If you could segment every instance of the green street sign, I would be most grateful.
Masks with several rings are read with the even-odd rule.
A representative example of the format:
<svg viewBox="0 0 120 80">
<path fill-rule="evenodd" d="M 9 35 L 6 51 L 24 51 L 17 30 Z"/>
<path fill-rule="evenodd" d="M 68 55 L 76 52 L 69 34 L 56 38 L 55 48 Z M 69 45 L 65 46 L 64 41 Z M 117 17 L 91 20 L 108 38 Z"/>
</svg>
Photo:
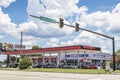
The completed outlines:
<svg viewBox="0 0 120 80">
<path fill-rule="evenodd" d="M 53 19 L 48 18 L 46 17 L 40 16 L 40 18 L 39 16 L 40 20 L 47 21 L 48 22 L 55 23 L 57 22 Z"/>
</svg>

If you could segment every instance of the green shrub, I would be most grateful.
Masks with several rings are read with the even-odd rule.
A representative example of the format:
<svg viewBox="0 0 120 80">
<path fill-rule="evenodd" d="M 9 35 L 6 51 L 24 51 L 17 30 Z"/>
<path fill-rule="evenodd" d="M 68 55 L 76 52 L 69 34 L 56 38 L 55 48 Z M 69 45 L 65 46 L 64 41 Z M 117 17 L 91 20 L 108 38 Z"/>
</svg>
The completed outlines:
<svg viewBox="0 0 120 80">
<path fill-rule="evenodd" d="M 32 64 L 32 61 L 27 57 L 25 57 L 20 60 L 19 68 L 21 69 L 25 69 L 29 68 Z"/>
</svg>

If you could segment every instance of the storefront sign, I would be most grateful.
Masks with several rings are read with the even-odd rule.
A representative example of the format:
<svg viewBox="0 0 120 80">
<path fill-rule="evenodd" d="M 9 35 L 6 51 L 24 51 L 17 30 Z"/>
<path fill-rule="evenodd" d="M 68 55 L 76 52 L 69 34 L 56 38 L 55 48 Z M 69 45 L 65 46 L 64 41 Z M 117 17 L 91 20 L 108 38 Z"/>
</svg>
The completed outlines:
<svg viewBox="0 0 120 80">
<path fill-rule="evenodd" d="M 97 59 L 102 60 L 106 60 L 110 59 L 110 54 L 108 55 L 109 54 L 97 53 L 81 53 L 83 54 L 79 54 L 79 58 L 84 59 L 82 58 L 92 59 L 96 59 L 99 60 Z M 67 58 L 76 58 L 77 59 L 78 58 L 78 54 L 68 54 L 64 56 Z"/>
</svg>

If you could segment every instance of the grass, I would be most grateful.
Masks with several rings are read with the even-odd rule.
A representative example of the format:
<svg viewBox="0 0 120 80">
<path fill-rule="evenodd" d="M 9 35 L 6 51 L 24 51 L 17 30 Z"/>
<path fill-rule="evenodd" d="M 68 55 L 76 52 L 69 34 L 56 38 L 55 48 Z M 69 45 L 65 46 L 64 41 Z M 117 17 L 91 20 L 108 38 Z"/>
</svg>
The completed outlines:
<svg viewBox="0 0 120 80">
<path fill-rule="evenodd" d="M 38 72 L 50 72 L 63 73 L 73 73 L 86 74 L 109 74 L 109 71 L 106 71 L 102 69 L 101 70 L 95 69 L 67 69 L 53 68 L 35 68 L 25 69 L 21 70 L 17 68 L 0 68 L 0 70 L 6 70 L 19 71 L 25 71 Z M 120 73 L 120 71 L 117 72 Z"/>
<path fill-rule="evenodd" d="M 116 70 L 115 73 L 120 74 L 120 70 Z"/>
<path fill-rule="evenodd" d="M 28 71 L 32 71 L 43 72 L 51 72 L 64 73 L 76 73 L 89 74 L 104 74 L 109 73 L 104 70 L 92 69 L 66 69 L 52 68 L 40 68 L 42 69 L 37 68 L 35 69 L 28 69 Z"/>
<path fill-rule="evenodd" d="M 0 70 L 7 70 L 16 71 L 20 69 L 16 68 L 0 68 Z"/>
</svg>

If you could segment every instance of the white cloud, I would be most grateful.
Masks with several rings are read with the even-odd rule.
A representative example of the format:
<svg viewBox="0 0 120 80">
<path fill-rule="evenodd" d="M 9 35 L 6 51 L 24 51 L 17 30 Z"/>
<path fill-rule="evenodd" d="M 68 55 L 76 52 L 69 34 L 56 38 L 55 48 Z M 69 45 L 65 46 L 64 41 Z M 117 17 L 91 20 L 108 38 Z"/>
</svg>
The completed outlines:
<svg viewBox="0 0 120 80">
<path fill-rule="evenodd" d="M 50 41 L 45 44 L 45 47 L 58 47 L 59 45 L 59 39 L 55 38 L 51 38 Z"/>
<path fill-rule="evenodd" d="M 0 8 L 0 27 L 1 31 L 5 32 L 6 33 L 10 33 L 10 34 L 14 33 L 15 29 L 17 25 L 11 22 L 11 20 L 8 14 L 4 14 L 2 11 L 1 6 Z"/>
<path fill-rule="evenodd" d="M 51 1 L 47 0 L 42 1 L 44 0 L 39 1 L 41 0 L 32 1 L 34 0 L 29 0 L 28 5 L 28 13 L 32 13 L 42 15 L 46 15 L 52 17 L 66 17 L 72 14 L 73 13 L 80 13 L 87 10 L 84 6 L 84 8 L 81 8 L 79 9 L 76 4 L 80 1 L 78 0 L 64 0 L 64 3 L 63 1 L 55 0 L 49 0 Z M 30 9 L 32 10 L 29 10 Z"/>
<path fill-rule="evenodd" d="M 64 4 L 62 1 L 56 0 L 49 0 L 51 1 L 47 0 L 43 1 L 38 0 L 32 1 L 34 0 L 29 0 L 28 3 L 27 11 L 29 15 L 30 14 L 38 16 L 43 16 L 55 19 L 57 21 L 59 21 L 60 16 L 61 17 L 65 18 L 70 16 L 74 14 L 79 14 L 84 12 L 87 11 L 87 7 L 84 6 L 79 8 L 77 7 L 76 2 L 77 4 L 79 0 L 64 0 Z M 60 25 L 47 23 L 43 21 L 38 20 L 40 19 L 35 19 L 31 17 L 29 17 L 29 21 L 34 21 L 34 23 L 39 27 L 37 28 L 41 31 L 37 32 L 39 31 L 35 32 L 39 34 L 39 37 L 51 37 L 49 38 L 56 37 L 62 37 L 67 35 L 73 32 L 74 30 L 71 28 L 66 26 L 65 25 L 63 29 L 60 29 L 59 26 Z M 68 24 L 70 23 L 65 20 L 64 22 L 67 22 Z"/>
<path fill-rule="evenodd" d="M 102 26 L 106 27 L 109 27 L 109 22 L 107 21 L 110 16 L 111 16 L 110 12 L 104 12 L 99 11 L 89 14 L 86 13 L 82 14 L 81 19 L 82 22 L 87 23 L 85 24 L 91 26 L 104 27 Z"/>
<path fill-rule="evenodd" d="M 38 43 L 38 41 L 36 40 L 43 38 L 49 38 L 47 39 L 51 38 L 49 43 L 48 41 L 46 45 L 46 47 L 49 46 L 58 46 L 59 42 L 59 37 L 63 37 L 70 34 L 74 31 L 74 29 L 66 26 L 65 25 L 63 29 L 60 29 L 58 24 L 52 24 L 42 21 L 38 20 L 40 19 L 34 19 L 36 18 L 29 17 L 28 22 L 25 22 L 20 24 L 16 27 L 13 27 L 15 28 L 11 30 L 11 32 L 15 32 L 12 35 L 18 38 L 20 38 L 20 32 L 23 31 L 24 35 L 24 44 L 27 44 L 28 46 Z M 27 9 L 28 14 L 30 14 L 38 16 L 42 15 L 43 16 L 52 18 L 58 21 L 60 17 L 61 17 L 65 18 L 74 14 L 80 14 L 86 11 L 87 11 L 87 7 L 85 6 L 81 6 L 83 7 L 78 8 L 76 4 L 77 4 L 79 0 L 65 0 L 64 3 L 58 0 L 54 0 L 48 1 L 50 0 L 45 1 L 35 0 L 36 1 L 30 0 L 28 0 L 28 4 Z M 64 22 L 68 24 L 70 23 L 65 20 Z M 12 20 L 8 20 L 9 23 Z M 10 19 L 9 17 L 8 15 L 8 19 Z M 10 33 L 10 31 L 8 32 Z"/>
<path fill-rule="evenodd" d="M 118 3 L 114 9 L 112 11 L 113 14 L 120 13 L 120 3 Z"/>
<path fill-rule="evenodd" d="M 80 33 L 77 37 L 72 40 L 69 40 L 65 42 L 64 41 L 60 43 L 62 44 L 60 45 L 79 45 L 77 44 L 86 45 L 90 45 L 97 44 L 96 40 L 97 41 L 100 42 L 101 37 L 100 37 L 97 35 L 84 31 Z M 95 44 L 95 42 L 96 42 L 96 43 Z"/>
<path fill-rule="evenodd" d="M 57 37 L 61 37 L 66 35 L 70 33 L 72 32 L 70 31 L 74 31 L 69 27 L 66 27 L 66 26 L 62 29 L 60 31 L 60 28 L 54 24 L 48 24 L 47 22 L 47 24 L 40 22 L 39 21 L 36 25 L 36 22 L 30 21 L 28 22 L 26 22 L 19 25 L 19 28 L 16 29 L 20 32 L 21 31 L 22 31 L 28 36 L 33 36 L 37 38 L 37 37 L 40 38 L 38 37 L 42 38 L 46 38 Z M 64 29 L 65 28 L 67 29 Z"/>
<path fill-rule="evenodd" d="M 105 12 L 99 11 L 93 13 L 87 14 L 87 12 L 82 14 L 80 17 L 80 20 L 86 24 L 86 25 L 91 26 L 100 27 L 106 29 L 107 31 L 116 33 L 120 33 L 119 30 L 120 32 L 120 25 L 119 27 L 120 23 L 120 3 L 118 3 L 114 9 L 113 8 L 112 12 L 108 11 Z"/>
<path fill-rule="evenodd" d="M 78 0 L 65 0 L 64 3 L 61 1 L 57 0 L 45 1 L 39 2 L 39 0 L 34 1 L 30 0 L 29 0 L 28 5 L 28 9 L 27 7 L 28 14 L 31 14 L 35 15 L 40 16 L 40 15 L 52 18 L 56 20 L 60 18 L 58 17 L 62 17 L 65 18 L 73 16 L 75 17 L 75 21 L 79 21 L 77 22 L 80 23 L 80 27 L 91 26 L 95 26 L 97 30 L 98 27 L 98 29 L 99 31 L 96 31 L 101 33 L 102 31 L 99 30 L 99 29 L 103 29 L 107 32 L 108 30 L 109 32 L 113 30 L 116 32 L 118 29 L 118 31 L 120 30 L 118 25 L 120 24 L 120 19 L 118 15 L 120 15 L 119 12 L 120 11 L 119 6 L 120 4 L 116 5 L 116 6 L 111 12 L 109 11 L 104 11 L 106 12 L 99 11 L 92 13 L 89 14 L 87 13 L 88 9 L 86 6 L 83 6 L 79 8 L 77 7 L 76 3 L 78 3 Z M 107 51 L 108 53 L 109 49 L 110 51 L 109 46 L 111 46 L 111 42 L 107 44 L 104 43 L 108 40 L 105 40 L 101 37 L 97 35 L 95 35 L 84 31 L 78 35 L 75 39 L 71 40 L 58 42 L 54 42 L 54 43 L 50 41 L 51 42 L 47 42 L 47 46 L 58 46 L 59 43 L 61 44 L 59 45 L 74 45 L 78 44 L 93 45 L 93 46 L 99 44 L 103 51 Z M 63 36 L 67 36 L 63 34 L 71 34 L 74 30 L 75 29 L 66 29 L 69 27 L 64 27 L 62 30 L 58 28 L 59 25 L 50 24 L 43 21 L 37 20 L 37 19 L 30 18 L 28 19 L 34 21 L 34 22 L 38 27 L 41 31 L 41 35 L 43 32 L 47 32 L 46 33 L 47 38 L 48 36 L 55 37 L 55 35 L 62 37 L 61 36 L 57 34 L 62 34 L 64 35 Z M 65 20 L 68 24 L 73 24 L 74 26 L 74 22 L 70 23 Z M 34 6 L 32 5 L 37 4 Z M 76 16 L 73 15 L 76 14 Z M 102 46 L 106 45 L 105 46 L 105 47 Z M 59 38 L 58 36 L 57 38 Z M 41 25 L 43 26 L 40 26 Z"/>
<path fill-rule="evenodd" d="M 7 7 L 13 2 L 17 1 L 15 0 L 0 0 L 0 6 L 2 6 L 6 8 Z"/>
<path fill-rule="evenodd" d="M 79 17 L 79 21 L 81 22 L 86 26 L 91 26 L 97 28 L 95 29 L 100 29 L 106 31 L 104 32 L 107 32 L 102 34 L 106 34 L 112 37 L 113 36 L 115 36 L 115 40 L 116 38 L 115 42 L 116 50 L 119 49 L 120 45 L 119 46 L 120 38 L 119 36 L 120 32 L 120 4 L 119 2 L 111 12 L 109 11 L 104 11 L 106 12 L 99 11 L 88 14 L 87 12 L 82 13 L 81 17 L 80 15 Z M 112 44 L 110 39 L 110 42 L 108 38 L 108 40 L 101 39 L 100 46 L 102 47 L 102 51 L 109 52 L 111 52 L 112 48 Z M 93 40 L 91 41 L 91 37 L 90 39 L 87 35 L 87 39 L 84 35 L 84 37 L 82 41 L 86 43 L 87 42 L 89 44 L 91 42 L 95 42 Z M 80 41 L 78 39 L 80 38 L 76 38 L 75 41 L 76 43 Z M 82 33 L 78 36 L 83 35 L 85 34 L 83 34 Z M 98 40 L 95 39 L 97 42 L 99 39 Z M 98 38 L 97 36 L 96 38 Z"/>
<path fill-rule="evenodd" d="M 0 39 L 4 38 L 4 36 L 0 35 Z"/>
<path fill-rule="evenodd" d="M 45 47 L 53 47 L 61 45 L 61 46 L 66 45 L 76 45 L 81 44 L 86 45 L 90 45 L 97 46 L 95 45 L 101 46 L 103 51 L 110 51 L 109 46 L 111 46 L 111 42 L 110 41 L 98 36 L 84 31 L 79 34 L 75 39 L 71 39 L 67 41 L 63 41 L 62 38 L 69 37 L 73 36 L 73 33 L 74 29 L 66 26 L 65 25 L 63 29 L 60 29 L 58 24 L 53 24 L 36 19 L 32 17 L 28 17 L 28 21 L 25 22 L 18 25 L 14 24 L 16 23 L 11 22 L 11 20 L 8 14 L 3 13 L 1 7 L 0 8 L 0 27 L 1 31 L 6 32 L 4 33 L 10 34 L 15 37 L 20 38 L 20 32 L 23 31 L 24 33 L 24 38 L 23 43 L 28 46 L 35 45 L 42 40 L 43 42 L 43 39 L 50 39 L 50 41 L 46 43 Z M 55 19 L 57 21 L 59 21 L 60 16 L 61 17 L 65 19 L 64 22 L 68 24 L 73 24 L 74 26 L 74 22 L 78 21 L 79 24 L 80 22 L 80 27 L 95 26 L 97 30 L 97 28 L 103 29 L 106 31 L 104 32 L 109 32 L 120 33 L 120 2 L 111 12 L 109 11 L 104 11 L 106 12 L 98 11 L 93 13 L 87 14 L 88 8 L 85 6 L 78 7 L 77 4 L 80 1 L 78 0 L 66 0 L 62 1 L 58 0 L 28 0 L 28 4 L 27 9 L 28 14 L 30 15 L 30 14 L 38 16 L 43 16 Z M 15 2 L 15 0 L 0 0 L 0 6 L 8 7 L 10 3 Z M 119 42 L 120 42 L 120 38 L 118 34 L 115 37 L 117 36 L 116 42 L 116 46 L 117 48 L 120 47 Z M 66 18 L 69 18 L 69 16 L 72 21 L 66 20 Z M 102 32 L 100 30 L 96 32 Z M 2 35 L 1 38 L 3 38 Z M 73 18 L 74 16 L 74 20 Z M 61 43 L 60 41 L 61 40 Z"/>
<path fill-rule="evenodd" d="M 31 46 L 38 45 L 39 40 L 32 37 L 30 39 L 30 36 L 28 41 L 28 37 L 26 41 L 25 39 L 25 37 L 24 35 L 23 41 L 23 45 L 25 45 L 27 49 L 31 49 L 33 47 Z"/>
<path fill-rule="evenodd" d="M 114 37 L 115 39 L 115 44 L 116 50 L 120 49 L 120 35 Z"/>
<path fill-rule="evenodd" d="M 64 46 L 71 45 L 75 45 L 73 41 L 71 40 L 67 40 L 69 41 L 64 42 L 66 41 L 61 41 L 60 44 L 60 46 Z"/>
<path fill-rule="evenodd" d="M 32 21 L 28 22 L 25 22 L 18 25 L 20 27 L 17 28 L 17 32 L 22 32 L 26 35 L 28 36 L 32 36 L 33 34 L 37 34 L 36 33 L 38 30 L 38 26 Z M 34 36 L 35 36 L 36 35 L 34 35 Z"/>
<path fill-rule="evenodd" d="M 73 40 L 76 45 L 78 43 L 83 44 L 89 44 L 93 43 L 101 38 L 96 35 L 85 31 L 82 31 L 84 32 L 80 32 L 82 33 L 80 34 Z"/>
<path fill-rule="evenodd" d="M 76 38 L 72 40 L 64 41 L 60 42 L 60 45 L 87 45 L 99 47 L 101 48 L 102 52 L 104 52 L 109 53 L 107 52 L 111 53 L 112 47 L 112 41 L 110 40 L 97 35 L 84 31 L 80 33 Z M 97 31 L 100 32 L 102 31 Z"/>
</svg>

